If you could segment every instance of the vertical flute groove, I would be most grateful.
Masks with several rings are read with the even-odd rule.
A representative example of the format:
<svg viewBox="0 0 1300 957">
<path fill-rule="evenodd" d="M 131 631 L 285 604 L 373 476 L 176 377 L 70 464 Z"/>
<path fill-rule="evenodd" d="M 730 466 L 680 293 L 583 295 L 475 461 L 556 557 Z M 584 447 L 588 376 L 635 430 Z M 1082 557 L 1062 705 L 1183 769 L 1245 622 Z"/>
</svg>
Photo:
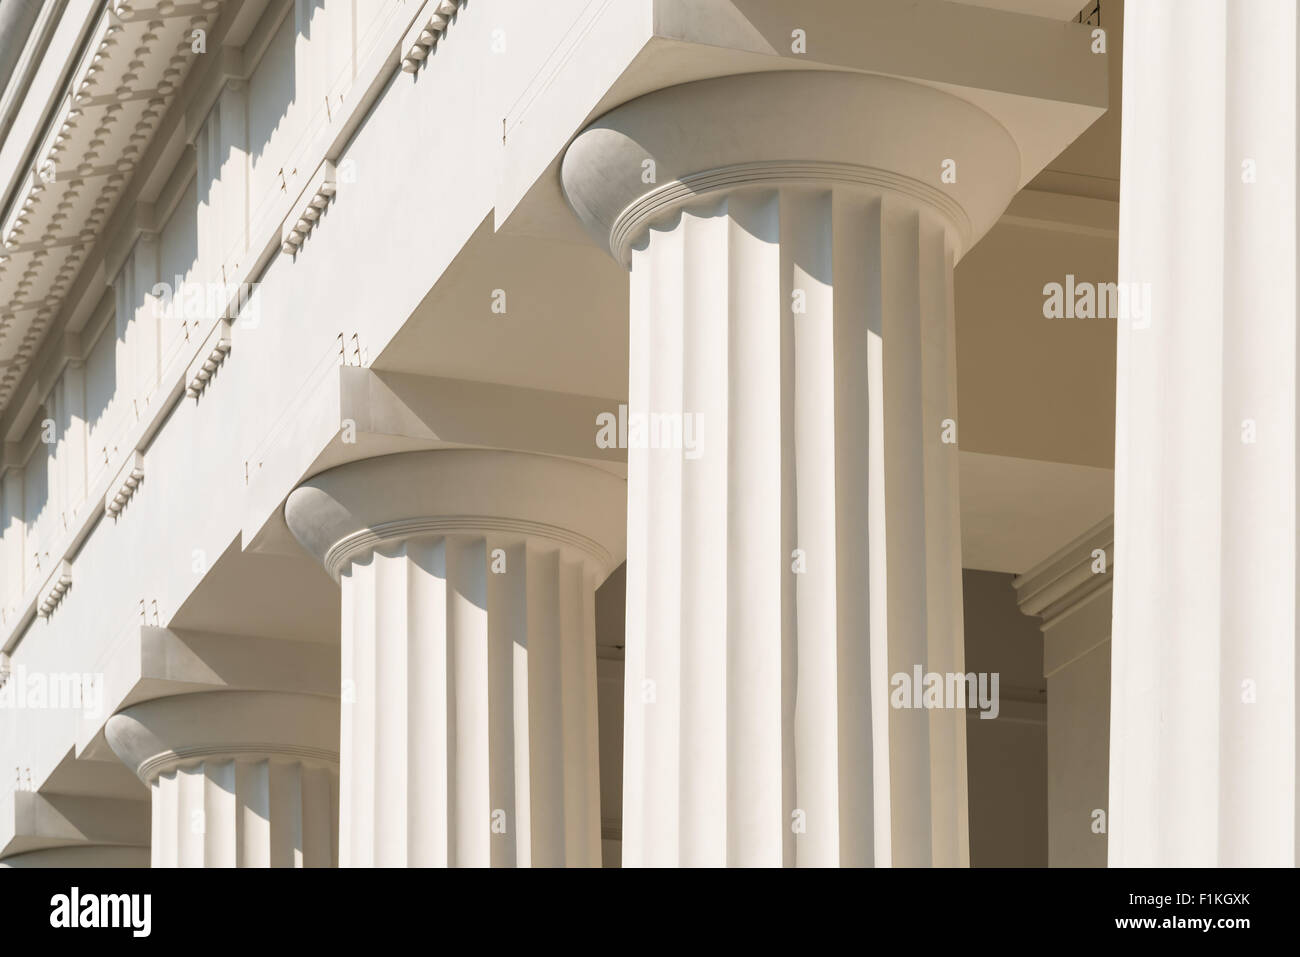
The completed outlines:
<svg viewBox="0 0 1300 957">
<path fill-rule="evenodd" d="M 485 535 L 425 536 L 383 546 L 354 561 L 343 576 L 344 608 L 352 611 L 344 660 L 356 677 L 357 703 L 344 714 L 343 741 L 372 741 L 373 764 L 352 747 L 342 773 L 355 794 L 341 827 L 354 843 L 353 865 L 506 866 L 600 864 L 594 720 L 594 578 L 583 559 L 566 558 L 560 549 L 515 541 L 498 544 Z"/>
<path fill-rule="evenodd" d="M 336 823 L 337 779 L 333 770 L 292 761 L 232 758 L 207 760 L 161 773 L 152 783 L 154 845 L 151 853 L 153 867 L 337 867 L 339 857 Z"/>
<path fill-rule="evenodd" d="M 784 187 L 741 191 L 683 208 L 676 219 L 651 229 L 632 254 L 630 411 L 683 417 L 704 413 L 701 445 L 646 449 L 629 440 L 629 538 L 625 720 L 624 864 L 789 865 L 966 863 L 964 710 L 890 709 L 889 678 L 896 672 L 960 670 L 962 637 L 956 448 L 940 440 L 945 419 L 955 419 L 950 237 L 933 214 L 896 201 L 834 188 Z"/>
<path fill-rule="evenodd" d="M 1291 866 L 1297 861 L 1297 684 L 1297 342 L 1296 123 L 1298 42 L 1296 5 L 1268 0 L 1254 5 L 1211 0 L 1192 18 L 1175 17 L 1168 2 L 1136 5 L 1124 28 L 1144 42 L 1126 46 L 1119 288 L 1138 304 L 1117 325 L 1115 509 L 1108 854 L 1113 866 Z"/>
</svg>

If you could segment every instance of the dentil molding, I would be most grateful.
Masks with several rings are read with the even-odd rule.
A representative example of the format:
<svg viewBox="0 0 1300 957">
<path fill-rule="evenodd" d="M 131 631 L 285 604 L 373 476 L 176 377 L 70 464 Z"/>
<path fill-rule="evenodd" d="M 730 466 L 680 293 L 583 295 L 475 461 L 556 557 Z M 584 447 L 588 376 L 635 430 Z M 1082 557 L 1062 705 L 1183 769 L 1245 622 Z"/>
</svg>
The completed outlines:
<svg viewBox="0 0 1300 957">
<path fill-rule="evenodd" d="M 191 45 L 194 30 L 207 30 L 215 22 L 221 1 L 113 0 L 95 21 L 85 50 L 73 69 L 27 173 L 0 225 L 0 410 L 9 402 L 91 250 L 98 240 L 137 163 L 148 148 L 164 114 L 196 58 Z"/>
<path fill-rule="evenodd" d="M 144 477 L 144 455 L 136 449 L 129 455 L 126 463 L 112 484 L 104 502 L 104 513 L 111 517 L 118 517 Z"/>
<path fill-rule="evenodd" d="M 402 71 L 409 73 L 416 73 L 446 31 L 451 20 L 458 10 L 461 0 L 430 0 L 415 19 L 415 24 L 402 43 Z"/>
</svg>

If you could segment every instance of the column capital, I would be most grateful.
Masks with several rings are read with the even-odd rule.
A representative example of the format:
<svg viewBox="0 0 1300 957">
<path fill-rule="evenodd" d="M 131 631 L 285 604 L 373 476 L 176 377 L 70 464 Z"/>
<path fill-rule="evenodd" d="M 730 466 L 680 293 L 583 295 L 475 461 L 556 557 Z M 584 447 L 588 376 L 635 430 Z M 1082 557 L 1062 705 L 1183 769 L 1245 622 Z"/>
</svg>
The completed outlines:
<svg viewBox="0 0 1300 957">
<path fill-rule="evenodd" d="M 290 530 L 336 579 L 354 558 L 382 544 L 416 537 L 469 533 L 492 536 L 507 544 L 528 539 L 543 539 L 586 556 L 604 576 L 622 561 L 626 542 L 625 517 L 626 481 L 610 472 L 569 460 L 523 453 L 460 449 L 401 453 L 353 462 L 319 474 L 291 493 L 285 505 L 285 517 Z"/>
<path fill-rule="evenodd" d="M 951 232 L 958 259 L 995 223 L 1018 188 L 1021 162 L 1018 144 L 997 120 L 970 102 L 930 86 L 877 75 L 825 71 L 746 74 L 689 83 L 647 94 L 620 106 L 588 126 L 569 146 L 560 173 L 566 198 L 588 231 L 624 265 L 629 265 L 632 246 L 651 223 L 667 219 L 685 204 L 741 188 L 760 186 L 844 187 L 876 195 L 888 194 L 937 211 Z"/>
<path fill-rule="evenodd" d="M 206 692 L 171 696 L 134 704 L 110 718 L 104 731 L 112 751 L 147 784 L 183 765 L 222 760 L 288 760 L 308 766 L 334 768 L 338 765 L 339 709 L 338 700 L 322 696 L 257 692 Z"/>
</svg>

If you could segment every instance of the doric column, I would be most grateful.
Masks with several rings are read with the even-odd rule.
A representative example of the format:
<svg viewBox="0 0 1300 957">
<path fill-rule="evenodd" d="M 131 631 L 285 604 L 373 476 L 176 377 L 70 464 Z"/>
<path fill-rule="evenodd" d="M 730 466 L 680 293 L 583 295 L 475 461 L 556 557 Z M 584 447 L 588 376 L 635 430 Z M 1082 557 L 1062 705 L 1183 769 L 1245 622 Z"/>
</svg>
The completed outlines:
<svg viewBox="0 0 1300 957">
<path fill-rule="evenodd" d="M 933 89 L 892 79 L 833 73 L 774 73 L 703 81 L 650 94 L 614 110 L 579 135 L 566 154 L 561 175 L 569 201 L 591 233 L 631 270 L 627 612 L 623 851 L 624 864 L 776 865 L 967 864 L 965 714 L 960 710 L 890 708 L 892 674 L 963 672 L 952 281 L 953 264 L 992 223 L 1017 188 L 1017 147 L 996 121 L 968 103 Z"/>
<path fill-rule="evenodd" d="M 1118 325 L 1109 862 L 1121 866 L 1291 866 L 1297 862 L 1296 604 L 1297 572 L 1297 154 L 1297 9 L 1291 0 L 1173 2 L 1156 0 L 1126 6 L 1119 268 L 1121 285 L 1149 300 L 1149 309 Z"/>
<path fill-rule="evenodd" d="M 290 494 L 285 512 L 290 529 L 341 583 L 344 704 L 342 724 L 341 862 L 345 866 L 457 866 L 600 865 L 601 858 L 594 631 L 594 591 L 623 556 L 625 483 L 621 477 L 572 461 L 511 452 L 448 450 L 397 454 L 348 464 L 317 476 Z"/>
<path fill-rule="evenodd" d="M 152 790 L 152 867 L 325 867 L 337 865 L 338 751 L 339 701 L 321 696 L 240 691 L 184 694 L 149 701 L 128 707 L 108 720 L 105 734 L 112 749 Z"/>
</svg>

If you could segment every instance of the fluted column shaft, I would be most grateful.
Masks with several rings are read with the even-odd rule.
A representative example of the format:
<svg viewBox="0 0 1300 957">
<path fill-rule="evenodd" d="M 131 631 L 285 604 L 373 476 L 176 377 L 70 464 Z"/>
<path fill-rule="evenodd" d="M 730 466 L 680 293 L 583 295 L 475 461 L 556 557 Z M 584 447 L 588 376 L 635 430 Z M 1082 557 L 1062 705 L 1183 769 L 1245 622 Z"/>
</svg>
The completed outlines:
<svg viewBox="0 0 1300 957">
<path fill-rule="evenodd" d="M 338 779 L 336 769 L 270 759 L 252 760 L 232 757 L 212 759 L 161 773 L 152 781 L 153 818 L 151 863 L 153 867 L 321 867 L 338 866 L 335 830 Z"/>
<path fill-rule="evenodd" d="M 1153 0 L 1126 8 L 1119 280 L 1132 290 L 1148 290 L 1149 309 L 1118 324 L 1109 862 L 1125 866 L 1282 866 L 1297 862 L 1296 695 L 1297 484 L 1296 5 L 1288 0 L 1173 2 Z"/>
<path fill-rule="evenodd" d="M 845 189 L 792 187 L 743 191 L 684 210 L 632 253 L 630 414 L 696 415 L 696 449 L 630 447 L 624 855 L 627 864 L 959 864 L 967 861 L 964 711 L 888 709 L 888 675 L 923 670 L 958 674 L 963 668 L 956 448 L 943 444 L 944 419 L 954 419 L 951 286 L 953 251 L 939 220 L 907 205 Z"/>
<path fill-rule="evenodd" d="M 157 699 L 127 708 L 111 718 L 105 731 L 111 747 L 151 787 L 151 857 L 152 867 L 337 867 L 338 775 L 338 701 L 328 698 L 266 692 L 214 692 Z"/>
<path fill-rule="evenodd" d="M 1013 192 L 1019 159 L 1004 130 L 969 104 L 921 87 L 886 79 L 817 74 L 770 74 L 705 81 L 647 95 L 600 118 L 571 145 L 562 170 L 566 195 L 586 227 L 631 269 L 627 606 L 623 854 L 625 865 L 967 865 L 965 707 L 891 707 L 893 675 L 964 673 L 952 273 L 959 255 L 987 228 Z M 805 108 L 810 102 L 836 102 L 855 123 L 829 125 Z M 962 174 L 941 180 L 946 165 Z"/>
<path fill-rule="evenodd" d="M 595 711 L 595 563 L 539 537 L 518 542 L 471 534 L 408 538 L 355 558 L 343 576 L 343 676 L 356 701 L 344 711 L 342 731 L 344 865 L 477 866 L 600 865 L 599 803 Z"/>
<path fill-rule="evenodd" d="M 524 454 L 460 450 L 387 456 L 329 470 L 294 493 L 285 510 L 292 530 L 341 580 L 343 679 L 341 831 L 342 866 L 600 866 L 601 856 L 595 658 L 595 590 L 621 558 L 625 482 L 614 475 L 577 463 Z"/>
</svg>

